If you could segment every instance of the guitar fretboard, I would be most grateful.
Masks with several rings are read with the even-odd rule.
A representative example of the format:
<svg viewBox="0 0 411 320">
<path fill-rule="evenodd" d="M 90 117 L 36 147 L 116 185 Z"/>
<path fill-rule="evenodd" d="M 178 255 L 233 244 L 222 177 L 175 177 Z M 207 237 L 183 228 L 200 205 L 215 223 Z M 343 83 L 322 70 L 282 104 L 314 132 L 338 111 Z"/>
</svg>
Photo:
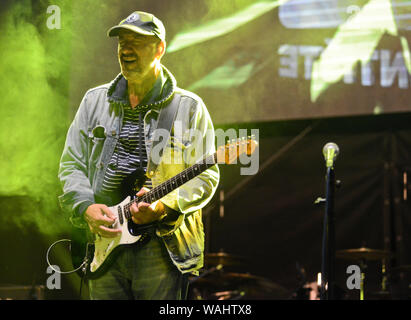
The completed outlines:
<svg viewBox="0 0 411 320">
<path fill-rule="evenodd" d="M 131 218 L 131 214 L 129 208 L 135 203 L 143 202 L 148 203 L 152 203 L 158 200 L 203 172 L 213 166 L 217 163 L 216 153 L 215 153 L 204 158 L 192 166 L 184 170 L 175 176 L 155 187 L 148 192 L 143 195 L 144 196 L 134 198 L 133 200 L 124 206 L 125 214 L 126 218 L 129 219 Z"/>
</svg>

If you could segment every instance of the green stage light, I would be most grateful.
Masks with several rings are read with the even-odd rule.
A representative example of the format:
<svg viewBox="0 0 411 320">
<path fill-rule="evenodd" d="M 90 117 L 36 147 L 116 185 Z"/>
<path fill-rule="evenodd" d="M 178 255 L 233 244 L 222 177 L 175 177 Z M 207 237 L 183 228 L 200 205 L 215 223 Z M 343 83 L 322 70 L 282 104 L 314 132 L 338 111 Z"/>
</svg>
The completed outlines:
<svg viewBox="0 0 411 320">
<path fill-rule="evenodd" d="M 392 9 L 392 5 L 390 0 L 370 0 L 363 8 L 340 26 L 328 45 L 321 54 L 318 60 L 314 62 L 312 70 L 312 78 L 310 91 L 311 97 L 311 101 L 315 102 L 318 98 L 330 85 L 339 81 L 347 74 L 350 73 L 357 62 L 364 64 L 370 61 L 375 49 L 383 35 L 387 33 L 398 37 L 398 31 Z M 408 70 L 410 64 L 409 53 L 409 49 L 404 49 L 403 57 L 408 57 Z M 406 41 L 402 41 L 405 48 Z"/>
<path fill-rule="evenodd" d="M 196 44 L 221 36 L 233 31 L 236 29 L 281 5 L 289 0 L 279 0 L 277 1 L 264 1 L 255 3 L 238 12 L 235 13 L 227 17 L 210 21 L 200 26 L 177 34 L 170 44 L 167 50 L 171 53 Z"/>
<path fill-rule="evenodd" d="M 48 29 L 47 20 L 53 13 L 46 13 L 51 2 L 44 1 L 35 4 L 28 0 L 13 2 L 8 11 L 2 13 L 0 27 L 0 50 L 1 54 L 0 65 L 0 84 L 1 103 L 0 108 L 0 133 L 2 138 L 0 142 L 1 157 L 0 174 L 0 195 L 26 197 L 27 201 L 37 202 L 38 206 L 30 206 L 33 210 L 16 212 L 12 215 L 1 215 L 1 221 L 10 220 L 24 229 L 25 225 L 36 226 L 43 234 L 54 234 L 63 230 L 67 221 L 57 214 L 59 210 L 57 199 L 59 188 L 57 177 L 58 164 L 65 137 L 68 121 L 68 100 L 69 74 L 71 59 L 70 2 L 59 0 L 52 3 L 60 7 L 61 21 L 60 29 Z"/>
</svg>

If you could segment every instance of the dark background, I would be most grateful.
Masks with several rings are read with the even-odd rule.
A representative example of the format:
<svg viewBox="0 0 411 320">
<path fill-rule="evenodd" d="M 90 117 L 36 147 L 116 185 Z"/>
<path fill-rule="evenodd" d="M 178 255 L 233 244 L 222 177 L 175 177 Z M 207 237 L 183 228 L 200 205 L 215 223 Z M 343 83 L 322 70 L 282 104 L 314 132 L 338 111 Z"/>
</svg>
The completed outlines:
<svg viewBox="0 0 411 320">
<path fill-rule="evenodd" d="M 409 200 L 403 197 L 404 188 L 409 191 L 409 186 L 403 184 L 403 173 L 409 174 L 410 144 L 409 114 L 395 115 L 352 117 L 265 123 L 260 125 L 260 166 L 265 166 L 241 188 L 224 201 L 225 213 L 222 219 L 217 209 L 212 212 L 209 237 L 211 252 L 217 252 L 222 249 L 226 252 L 247 257 L 249 262 L 245 267 L 245 271 L 264 276 L 289 289 L 298 287 L 299 275 L 296 264 L 305 269 L 308 282 L 316 281 L 317 272 L 321 272 L 324 206 L 313 205 L 317 197 L 325 197 L 325 180 L 326 172 L 322 149 L 326 142 L 334 141 L 340 149 L 335 168 L 336 178 L 341 181 L 341 187 L 337 189 L 335 196 L 336 250 L 365 247 L 390 251 L 393 255 L 387 261 L 387 268 L 410 264 L 410 240 L 409 235 L 411 211 Z M 381 290 L 381 273 L 382 261 L 370 261 L 366 273 L 368 296 Z M 238 168 L 226 167 L 222 169 L 222 187 L 228 192 L 238 184 Z M 358 261 L 336 260 L 336 277 L 338 286 L 347 291 L 346 284 L 346 268 L 352 264 L 359 264 Z M 263 130 L 268 124 L 276 129 L 270 134 Z M 345 292 L 358 298 L 358 292 Z"/>
</svg>

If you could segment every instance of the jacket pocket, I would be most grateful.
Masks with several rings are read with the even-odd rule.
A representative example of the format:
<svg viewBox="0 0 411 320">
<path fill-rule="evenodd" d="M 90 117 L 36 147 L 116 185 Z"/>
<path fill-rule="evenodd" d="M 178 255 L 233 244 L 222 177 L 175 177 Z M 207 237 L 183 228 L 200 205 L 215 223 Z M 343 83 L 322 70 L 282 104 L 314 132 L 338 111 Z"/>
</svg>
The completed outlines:
<svg viewBox="0 0 411 320">
<path fill-rule="evenodd" d="M 178 263 L 184 264 L 190 261 L 191 263 L 202 255 L 204 251 L 204 233 L 201 218 L 201 213 L 198 211 L 191 215 L 187 216 L 177 230 L 173 234 L 163 237 L 173 260 Z"/>
</svg>

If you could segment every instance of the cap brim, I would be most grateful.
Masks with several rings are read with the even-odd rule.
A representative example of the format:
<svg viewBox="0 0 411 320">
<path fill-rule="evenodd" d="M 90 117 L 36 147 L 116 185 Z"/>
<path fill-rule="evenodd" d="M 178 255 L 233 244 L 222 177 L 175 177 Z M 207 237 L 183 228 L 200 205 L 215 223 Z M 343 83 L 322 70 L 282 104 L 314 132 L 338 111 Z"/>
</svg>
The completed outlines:
<svg viewBox="0 0 411 320">
<path fill-rule="evenodd" d="M 124 24 L 125 25 L 115 26 L 110 29 L 109 29 L 107 33 L 109 37 L 113 37 L 118 36 L 119 31 L 122 29 L 130 30 L 139 34 L 151 36 L 156 36 L 156 34 L 152 32 L 148 31 L 136 26 Z"/>
</svg>

